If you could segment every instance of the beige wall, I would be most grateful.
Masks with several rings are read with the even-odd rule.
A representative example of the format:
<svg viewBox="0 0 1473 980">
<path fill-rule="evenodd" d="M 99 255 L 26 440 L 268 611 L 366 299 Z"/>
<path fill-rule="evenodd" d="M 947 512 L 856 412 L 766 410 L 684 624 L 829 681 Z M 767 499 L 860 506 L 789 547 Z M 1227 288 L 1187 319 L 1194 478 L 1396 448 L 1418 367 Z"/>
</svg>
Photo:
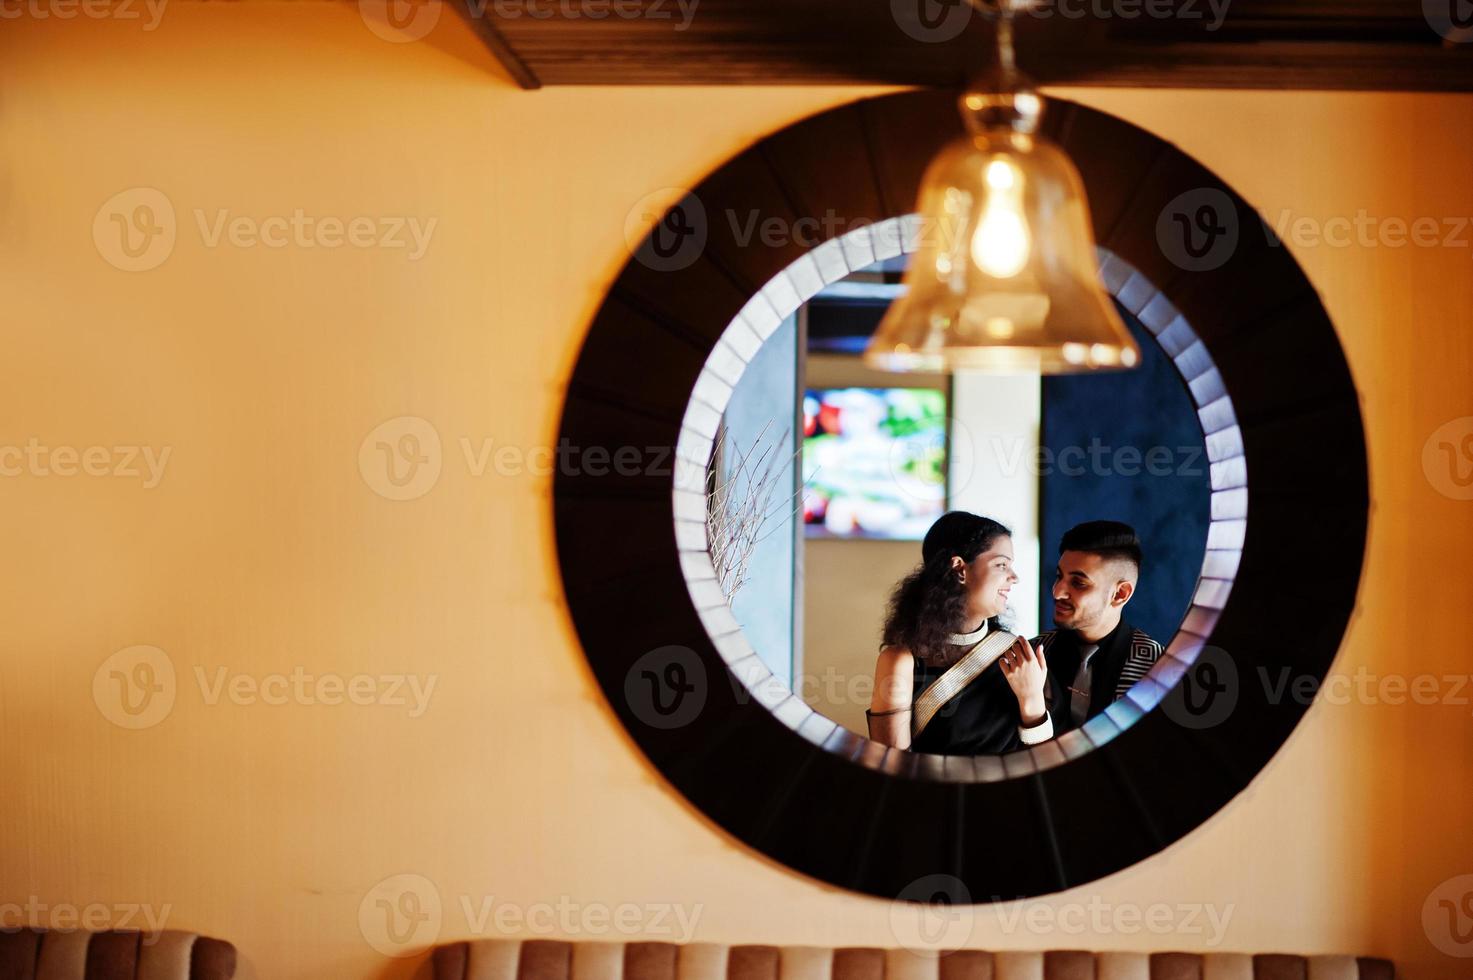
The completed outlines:
<svg viewBox="0 0 1473 980">
<path fill-rule="evenodd" d="M 137 478 L 22 475 L 0 480 L 0 746 L 0 901 L 169 905 L 169 924 L 227 936 L 241 945 L 245 978 L 406 977 L 420 961 L 384 959 L 360 933 L 359 903 L 387 875 L 424 875 L 442 898 L 441 938 L 470 934 L 460 897 L 499 903 L 699 903 L 695 934 L 711 941 L 890 943 L 890 906 L 795 877 L 713 831 L 635 755 L 593 686 L 559 599 L 545 478 L 471 474 L 459 439 L 531 449 L 554 438 L 561 390 L 588 320 L 624 256 L 625 215 L 649 192 L 688 183 L 763 132 L 863 92 L 827 89 L 515 91 L 449 19 L 424 43 L 388 44 L 367 30 L 351 4 L 175 4 L 152 33 L 136 22 L 7 20 L 0 24 L 0 296 L 4 296 L 0 444 L 172 447 L 163 481 L 146 491 Z M 1397 957 L 1407 977 L 1452 980 L 1467 969 L 1430 948 L 1419 918 L 1428 891 L 1473 864 L 1473 743 L 1468 706 L 1319 705 L 1250 792 L 1159 858 L 1044 903 L 1220 903 L 1233 909 L 1223 948 L 1369 952 Z M 1445 674 L 1470 671 L 1466 588 L 1473 505 L 1440 495 L 1422 475 L 1420 449 L 1436 426 L 1468 413 L 1473 280 L 1464 248 L 1296 248 L 1340 328 L 1365 400 L 1376 508 L 1362 603 L 1336 670 Z M 1273 215 L 1473 215 L 1473 102 L 1466 98 L 1300 94 L 1074 92 L 1178 142 Z M 411 215 L 439 220 L 425 257 L 374 249 L 205 247 L 193 222 L 194 208 L 243 214 Z M 419 673 L 438 679 L 422 717 L 394 705 L 206 703 L 194 668 L 246 675 Z M 112 194 L 141 185 L 164 191 L 180 216 L 176 249 L 156 270 L 126 274 L 105 262 L 92 240 L 93 217 Z M 404 414 L 428 419 L 443 440 L 443 473 L 423 498 L 397 503 L 375 494 L 358 472 L 359 445 L 379 422 Z M 128 731 L 109 722 L 92 697 L 93 676 L 112 653 L 139 643 L 163 649 L 178 673 L 174 710 L 154 727 Z M 1204 935 L 1035 935 L 982 910 L 969 941 L 976 946 L 1203 947 Z"/>
<path fill-rule="evenodd" d="M 919 543 L 912 541 L 858 541 L 807 539 L 804 548 L 805 575 L 802 697 L 808 704 L 853 731 L 866 732 L 865 712 L 873 690 L 873 676 L 886 605 L 894 585 L 919 563 Z"/>
</svg>

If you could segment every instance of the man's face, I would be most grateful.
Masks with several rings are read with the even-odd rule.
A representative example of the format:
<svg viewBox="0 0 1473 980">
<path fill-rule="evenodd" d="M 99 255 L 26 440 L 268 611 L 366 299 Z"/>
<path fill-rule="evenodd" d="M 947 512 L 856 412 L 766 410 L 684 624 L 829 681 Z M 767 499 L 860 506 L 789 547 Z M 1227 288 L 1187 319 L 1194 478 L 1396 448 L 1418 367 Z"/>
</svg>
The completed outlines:
<svg viewBox="0 0 1473 980">
<path fill-rule="evenodd" d="M 1058 628 L 1088 631 L 1117 614 L 1130 594 L 1130 584 L 1125 580 L 1130 571 L 1126 562 L 1108 561 L 1093 553 L 1077 551 L 1065 551 L 1060 555 L 1052 595 L 1055 601 L 1053 617 Z"/>
</svg>

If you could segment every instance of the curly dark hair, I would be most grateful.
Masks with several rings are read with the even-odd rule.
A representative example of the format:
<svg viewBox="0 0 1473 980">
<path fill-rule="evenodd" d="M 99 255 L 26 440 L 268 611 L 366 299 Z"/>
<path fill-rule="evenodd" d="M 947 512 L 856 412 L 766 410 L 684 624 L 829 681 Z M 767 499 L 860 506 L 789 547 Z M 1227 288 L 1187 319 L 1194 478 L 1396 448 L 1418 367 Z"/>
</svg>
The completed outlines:
<svg viewBox="0 0 1473 980">
<path fill-rule="evenodd" d="M 964 629 L 966 589 L 951 569 L 952 556 L 958 556 L 969 564 L 1001 537 L 1010 536 L 1010 529 L 995 520 L 963 511 L 952 511 L 937 519 L 922 542 L 922 563 L 896 585 L 890 597 L 882 635 L 882 647 L 900 647 L 908 650 L 917 658 L 934 663 L 946 659 L 949 635 Z M 988 626 L 994 630 L 1001 627 L 998 617 L 991 617 Z"/>
</svg>

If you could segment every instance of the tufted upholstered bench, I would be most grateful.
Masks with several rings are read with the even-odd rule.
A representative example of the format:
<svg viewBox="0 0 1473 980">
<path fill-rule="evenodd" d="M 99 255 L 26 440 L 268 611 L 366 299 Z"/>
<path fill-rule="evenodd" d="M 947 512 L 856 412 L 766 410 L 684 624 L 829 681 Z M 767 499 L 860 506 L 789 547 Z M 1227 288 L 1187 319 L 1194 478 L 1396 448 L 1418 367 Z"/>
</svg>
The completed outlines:
<svg viewBox="0 0 1473 980">
<path fill-rule="evenodd" d="M 479 940 L 443 945 L 434 951 L 434 980 L 1395 980 L 1394 966 L 1386 960 L 1350 956 L 1217 953 L 1130 953 L 1057 950 L 1042 952 L 989 952 L 968 950 L 941 953 L 895 949 L 740 946 L 701 944 L 566 942 L 538 940 Z"/>
<path fill-rule="evenodd" d="M 47 930 L 24 928 L 0 930 L 0 980 L 231 980 L 236 970 L 236 950 L 230 943 L 186 932 L 166 930 L 156 935 L 133 931 L 119 931 Z"/>
</svg>

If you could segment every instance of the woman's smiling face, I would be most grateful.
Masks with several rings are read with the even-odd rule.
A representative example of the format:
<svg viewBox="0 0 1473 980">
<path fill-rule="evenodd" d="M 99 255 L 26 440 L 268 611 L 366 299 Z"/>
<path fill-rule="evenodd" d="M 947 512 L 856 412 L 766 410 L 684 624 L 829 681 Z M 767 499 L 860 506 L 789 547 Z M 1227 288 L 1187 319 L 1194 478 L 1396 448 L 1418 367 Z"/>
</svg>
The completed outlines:
<svg viewBox="0 0 1473 980">
<path fill-rule="evenodd" d="M 989 618 L 1001 614 L 1005 609 L 1011 587 L 1019 580 L 1013 569 L 1013 551 L 1011 537 L 1002 534 L 968 566 L 965 582 L 969 600 L 969 607 L 973 612 Z"/>
</svg>

